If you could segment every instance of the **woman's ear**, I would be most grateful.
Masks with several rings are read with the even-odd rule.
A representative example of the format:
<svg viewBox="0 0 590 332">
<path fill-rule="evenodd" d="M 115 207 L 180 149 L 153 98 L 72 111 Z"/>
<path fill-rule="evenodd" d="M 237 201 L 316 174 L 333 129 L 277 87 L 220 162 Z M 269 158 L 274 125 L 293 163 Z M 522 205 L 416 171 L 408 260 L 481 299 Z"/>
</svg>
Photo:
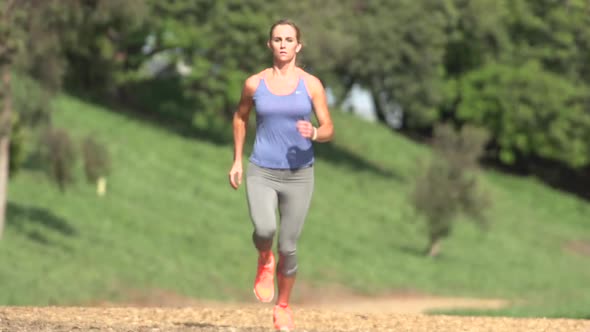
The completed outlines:
<svg viewBox="0 0 590 332">
<path fill-rule="evenodd" d="M 301 43 L 299 44 L 298 45 L 296 49 L 296 53 L 300 52 L 301 48 L 302 50 L 303 45 Z"/>
</svg>

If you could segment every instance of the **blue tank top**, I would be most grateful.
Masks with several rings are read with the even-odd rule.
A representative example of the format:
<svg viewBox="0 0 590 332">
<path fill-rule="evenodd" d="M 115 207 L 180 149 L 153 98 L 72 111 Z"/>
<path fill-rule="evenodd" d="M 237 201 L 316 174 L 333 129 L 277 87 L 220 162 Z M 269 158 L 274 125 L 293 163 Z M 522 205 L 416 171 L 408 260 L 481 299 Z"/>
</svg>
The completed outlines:
<svg viewBox="0 0 590 332">
<path fill-rule="evenodd" d="M 276 95 L 270 92 L 262 77 L 253 97 L 256 113 L 256 133 L 254 145 L 250 161 L 260 167 L 276 169 L 295 169 L 310 166 L 314 163 L 314 154 L 311 140 L 302 136 L 296 128 L 297 121 L 302 120 L 310 121 L 312 109 L 312 103 L 305 85 L 304 80 L 300 78 L 296 89 L 289 95 Z"/>
</svg>

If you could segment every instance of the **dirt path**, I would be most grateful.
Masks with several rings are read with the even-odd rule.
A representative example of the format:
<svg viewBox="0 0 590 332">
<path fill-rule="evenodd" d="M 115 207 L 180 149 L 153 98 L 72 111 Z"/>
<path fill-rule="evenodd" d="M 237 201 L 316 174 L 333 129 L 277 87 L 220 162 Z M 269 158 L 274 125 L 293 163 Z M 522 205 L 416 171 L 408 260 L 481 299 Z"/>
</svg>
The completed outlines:
<svg viewBox="0 0 590 332">
<path fill-rule="evenodd" d="M 0 307 L 0 332 L 54 332 L 77 331 L 145 332 L 212 331 L 233 332 L 272 331 L 272 305 L 254 302 L 236 303 L 205 302 L 164 291 L 130 293 L 125 305 L 109 303 L 92 303 L 85 307 Z M 302 288 L 293 302 L 297 331 L 365 331 L 452 332 L 467 331 L 482 332 L 511 331 L 590 332 L 590 320 L 544 319 L 522 319 L 433 315 L 424 315 L 425 311 L 435 309 L 470 308 L 500 308 L 508 304 L 506 301 L 490 299 L 476 299 L 436 297 L 412 292 L 372 298 L 356 295 L 338 288 L 319 290 Z"/>
<path fill-rule="evenodd" d="M 385 294 L 375 297 L 357 294 L 345 288 L 337 286 L 325 287 L 318 289 L 311 288 L 303 284 L 299 289 L 298 296 L 295 297 L 295 304 L 304 308 L 321 309 L 325 309 L 343 312 L 385 313 L 408 314 L 419 314 L 426 313 L 430 310 L 443 309 L 462 309 L 466 308 L 477 309 L 497 309 L 508 306 L 510 302 L 499 299 L 484 299 L 435 296 L 408 290 Z"/>
<path fill-rule="evenodd" d="M 345 312 L 384 313 L 409 314 L 419 314 L 426 313 L 430 310 L 445 309 L 498 309 L 507 305 L 507 302 L 502 300 L 492 300 L 461 298 L 414 297 L 393 297 L 389 298 L 369 299 L 361 298 L 354 300 L 348 299 L 344 301 L 322 301 L 299 303 L 303 308 L 320 309 L 327 309 L 332 311 Z"/>
<path fill-rule="evenodd" d="M 497 309 L 510 305 L 508 301 L 497 299 L 486 299 L 433 296 L 412 291 L 398 291 L 394 293 L 372 297 L 357 294 L 342 287 L 334 286 L 317 289 L 301 285 L 292 300 L 293 306 L 305 309 L 328 310 L 342 312 L 385 313 L 408 314 L 419 314 L 426 313 L 430 310 L 445 309 Z M 237 309 L 258 304 L 252 295 L 249 301 L 235 303 L 205 301 L 184 296 L 169 291 L 157 290 L 152 290 L 148 292 L 144 291 L 136 292 L 130 291 L 123 306 L 140 307 L 184 307 L 233 308 Z M 99 302 L 86 305 L 90 307 L 106 307 L 121 306 L 121 304 Z"/>
<path fill-rule="evenodd" d="M 233 307 L 223 308 L 217 307 L 155 308 L 120 307 L 116 308 L 38 307 L 0 307 L 0 332 L 47 332 L 84 331 L 140 332 L 213 331 L 233 332 L 272 331 L 272 306 L 259 304 L 241 308 Z M 297 331 L 380 331 L 444 332 L 473 331 L 481 332 L 510 331 L 590 332 L 590 320 L 544 319 L 521 319 L 474 317 L 430 316 L 419 314 L 404 314 L 379 312 L 357 313 L 321 309 L 295 308 Z"/>
</svg>

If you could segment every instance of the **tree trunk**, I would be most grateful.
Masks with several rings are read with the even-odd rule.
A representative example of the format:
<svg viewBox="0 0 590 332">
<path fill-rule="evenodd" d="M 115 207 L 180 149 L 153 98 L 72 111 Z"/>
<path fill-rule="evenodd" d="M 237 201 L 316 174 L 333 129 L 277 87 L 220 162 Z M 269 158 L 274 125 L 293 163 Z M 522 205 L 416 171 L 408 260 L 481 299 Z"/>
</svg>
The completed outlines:
<svg viewBox="0 0 590 332">
<path fill-rule="evenodd" d="M 12 123 L 12 106 L 11 83 L 11 75 L 10 66 L 6 65 L 1 69 L 2 81 L 1 91 L 2 95 L 1 101 L 2 105 L 2 110 L 0 114 L 0 240 L 2 237 L 5 224 L 7 200 L 7 194 L 9 175 L 9 163 L 10 153 L 9 149 Z"/>
<path fill-rule="evenodd" d="M 379 99 L 378 92 L 373 91 L 374 87 L 371 90 L 371 95 L 374 103 L 377 119 L 380 123 L 387 124 L 385 112 L 380 98 Z"/>
<path fill-rule="evenodd" d="M 353 87 L 356 82 L 354 79 L 350 79 L 344 83 L 344 87 L 341 95 L 340 96 L 336 96 L 336 102 L 337 108 L 342 109 L 343 109 L 343 105 L 346 99 L 346 98 L 351 91 Z"/>
</svg>

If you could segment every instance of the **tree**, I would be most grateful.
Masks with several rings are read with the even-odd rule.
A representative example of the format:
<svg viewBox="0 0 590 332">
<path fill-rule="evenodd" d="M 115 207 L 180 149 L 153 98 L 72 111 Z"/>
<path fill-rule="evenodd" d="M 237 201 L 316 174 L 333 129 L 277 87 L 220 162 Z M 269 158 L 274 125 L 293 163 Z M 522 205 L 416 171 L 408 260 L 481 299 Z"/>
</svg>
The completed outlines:
<svg viewBox="0 0 590 332">
<path fill-rule="evenodd" d="M 542 69 L 538 62 L 530 62 L 523 66 L 515 67 L 504 65 L 490 65 L 466 75 L 461 84 L 461 102 L 458 108 L 458 117 L 467 122 L 484 126 L 493 134 L 500 159 L 507 164 L 513 164 L 517 159 L 533 155 L 565 162 L 572 167 L 580 167 L 590 162 L 590 142 L 586 139 L 590 128 L 590 114 L 584 108 L 584 89 L 573 84 L 565 78 Z"/>
<path fill-rule="evenodd" d="M 349 65 L 357 55 L 362 46 L 363 36 L 357 33 L 358 26 L 356 12 L 363 9 L 357 0 L 316 0 L 314 1 L 278 1 L 274 3 L 276 8 L 271 11 L 273 14 L 272 21 L 282 18 L 274 13 L 279 13 L 295 21 L 301 29 L 302 36 L 303 50 L 298 56 L 298 62 L 302 67 L 322 80 L 325 86 L 329 87 L 336 103 L 342 103 L 356 81 L 350 71 Z"/>
<path fill-rule="evenodd" d="M 491 63 L 508 60 L 511 54 L 512 44 L 507 26 L 510 12 L 506 0 L 450 0 L 445 10 L 447 25 L 448 40 L 445 53 L 445 72 L 448 78 L 456 78 L 465 73 L 474 70 Z"/>
<path fill-rule="evenodd" d="M 434 133 L 434 147 L 435 155 L 425 172 L 418 177 L 412 197 L 412 202 L 417 212 L 425 218 L 428 237 L 428 246 L 426 253 L 433 258 L 440 253 L 442 239 L 450 235 L 453 224 L 459 214 L 465 214 L 480 226 L 486 226 L 488 221 L 485 212 L 490 203 L 486 193 L 480 190 L 477 180 L 477 173 L 478 159 L 482 154 L 484 145 L 487 139 L 487 134 L 481 129 L 470 126 L 464 126 L 458 134 L 450 125 L 436 125 Z"/>
<path fill-rule="evenodd" d="M 514 47 L 513 60 L 518 64 L 523 64 L 532 60 L 539 62 L 544 69 L 559 75 L 573 82 L 581 82 L 590 83 L 589 67 L 587 56 L 590 44 L 590 2 L 581 0 L 572 0 L 564 2 L 545 0 L 521 0 L 509 2 L 510 17 L 507 23 Z"/>
<path fill-rule="evenodd" d="M 590 164 L 590 146 L 587 142 L 590 135 L 588 97 L 583 94 L 590 82 L 588 55 L 590 40 L 590 4 L 585 1 L 575 1 L 560 2 L 540 0 L 495 1 L 491 0 L 452 0 L 447 14 L 449 25 L 449 39 L 445 59 L 446 78 L 445 89 L 445 100 L 441 105 L 443 118 L 459 125 L 467 123 L 486 127 L 492 136 L 492 150 L 502 163 L 527 165 L 527 160 L 536 157 L 555 160 L 574 168 Z"/>
<path fill-rule="evenodd" d="M 159 120 L 171 120 L 175 124 L 192 124 L 192 128 L 209 136 L 225 131 L 227 122 L 237 103 L 243 82 L 247 76 L 264 64 L 266 35 L 269 22 L 268 6 L 264 1 L 256 0 L 249 1 L 227 0 L 218 1 L 202 0 L 193 1 L 183 0 L 168 2 L 155 0 L 124 2 L 128 12 L 143 12 L 129 22 L 124 15 L 118 14 L 120 1 L 111 0 L 108 13 L 94 18 L 97 1 L 83 2 L 82 11 L 91 23 L 88 33 L 81 37 L 74 34 L 68 54 L 69 61 L 80 64 L 71 73 L 73 82 L 82 79 L 110 90 L 123 104 Z M 98 76 L 81 77 L 75 73 L 84 71 L 88 63 L 106 63 L 105 72 Z M 91 40 L 80 49 L 76 48 L 76 37 Z M 100 20 L 104 16 L 113 18 L 110 20 Z"/>
<path fill-rule="evenodd" d="M 1 0 L 0 5 L 0 103 L 1 107 L 0 116 L 0 238 L 3 233 L 6 211 L 7 190 L 10 172 L 12 148 L 17 151 L 19 146 L 12 139 L 22 127 L 28 123 L 33 123 L 42 118 L 45 111 L 39 111 L 38 107 L 44 100 L 40 98 L 37 102 L 33 101 L 22 108 L 26 111 L 21 112 L 20 108 L 24 105 L 22 95 L 14 94 L 15 75 L 32 77 L 38 80 L 47 93 L 56 92 L 60 87 L 63 62 L 59 59 L 60 49 L 57 40 L 58 24 L 54 18 L 58 16 L 59 10 L 67 7 L 59 8 L 60 3 L 55 0 Z M 41 92 L 37 96 L 45 96 L 45 92 Z M 25 77 L 22 82 L 27 82 Z M 30 90 L 33 92 L 42 90 Z"/>
<path fill-rule="evenodd" d="M 378 119 L 385 123 L 390 109 L 401 109 L 404 116 L 403 124 L 409 128 L 417 128 L 429 126 L 438 118 L 438 107 L 442 97 L 443 62 L 444 50 L 446 43 L 444 6 L 439 0 L 417 1 L 406 0 L 400 1 L 391 1 L 381 0 L 366 2 L 358 9 L 356 22 L 358 27 L 355 32 L 362 40 L 349 66 L 349 72 L 357 82 L 368 88 L 371 92 L 376 106 Z"/>
<path fill-rule="evenodd" d="M 513 47 L 507 27 L 510 13 L 506 0 L 452 0 L 447 2 L 445 13 L 447 24 L 446 28 L 448 41 L 445 46 L 444 66 L 445 70 L 445 81 L 443 91 L 443 99 L 440 105 L 443 121 L 449 120 L 458 124 L 462 121 L 457 118 L 457 106 L 461 101 L 461 88 L 460 84 L 464 76 L 487 65 L 504 61 L 510 61 Z"/>
<path fill-rule="evenodd" d="M 125 98 L 123 86 L 138 79 L 138 69 L 145 57 L 142 52 L 146 36 L 150 32 L 149 26 L 144 25 L 149 8 L 144 0 L 69 0 L 67 5 L 61 4 L 57 5 L 61 10 L 54 20 L 59 21 L 59 44 L 67 64 L 64 81 L 67 89 L 73 92 L 84 93 L 103 99 L 108 98 Z"/>
<path fill-rule="evenodd" d="M 4 227 L 6 210 L 7 190 L 9 175 L 10 152 L 9 150 L 11 133 L 13 121 L 12 94 L 12 73 L 15 56 L 18 52 L 19 44 L 19 38 L 22 33 L 19 29 L 22 25 L 21 17 L 23 13 L 17 6 L 17 0 L 5 0 L 0 3 L 0 78 L 1 76 L 0 91 L 1 110 L 0 117 L 0 238 L 2 235 Z"/>
</svg>

